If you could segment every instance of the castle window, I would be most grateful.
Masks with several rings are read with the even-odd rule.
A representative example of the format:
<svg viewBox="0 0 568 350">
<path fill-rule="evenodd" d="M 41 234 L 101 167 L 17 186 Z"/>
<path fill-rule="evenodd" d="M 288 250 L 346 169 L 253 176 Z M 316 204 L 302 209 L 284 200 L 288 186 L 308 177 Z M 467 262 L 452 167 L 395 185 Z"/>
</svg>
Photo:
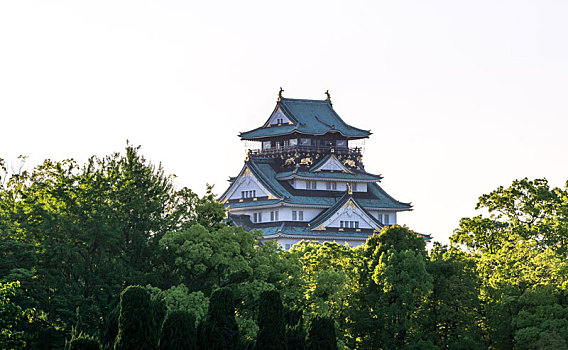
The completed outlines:
<svg viewBox="0 0 568 350">
<path fill-rule="evenodd" d="M 347 143 L 346 140 L 337 140 L 336 143 L 336 147 L 341 148 L 345 148 L 347 147 Z"/>
<path fill-rule="evenodd" d="M 383 221 L 383 215 L 380 213 L 377 214 L 377 218 L 381 223 L 385 223 Z"/>
<path fill-rule="evenodd" d="M 262 144 L 262 148 L 265 149 L 270 149 L 271 147 L 271 141 L 264 141 Z"/>
<path fill-rule="evenodd" d="M 384 214 L 384 220 L 383 224 L 388 225 L 389 225 L 390 217 L 389 219 L 389 214 Z"/>
<path fill-rule="evenodd" d="M 327 181 L 326 184 L 326 189 L 329 190 L 336 190 L 337 188 L 337 183 L 332 181 Z"/>
<path fill-rule="evenodd" d="M 301 138 L 300 141 L 300 145 L 305 146 L 310 146 L 311 144 L 311 139 L 309 138 Z"/>
<path fill-rule="evenodd" d="M 253 222 L 256 223 L 258 222 L 258 217 L 257 213 L 253 213 Z"/>
<path fill-rule="evenodd" d="M 317 182 L 315 181 L 306 180 L 306 189 L 317 189 Z"/>
<path fill-rule="evenodd" d="M 256 197 L 256 190 L 250 190 L 246 191 L 241 191 L 241 198 L 251 198 Z"/>
<path fill-rule="evenodd" d="M 271 211 L 270 213 L 271 221 L 278 221 L 278 211 Z"/>
<path fill-rule="evenodd" d="M 298 139 L 296 138 L 292 138 L 294 139 L 290 139 L 289 142 L 290 147 L 297 146 L 298 142 Z"/>
<path fill-rule="evenodd" d="M 297 220 L 297 211 L 292 211 L 292 220 L 295 221 Z"/>
<path fill-rule="evenodd" d="M 357 191 L 357 183 L 354 182 L 354 183 L 349 184 L 351 185 L 352 192 L 353 191 Z"/>
<path fill-rule="evenodd" d="M 277 119 L 277 124 L 282 124 L 283 123 L 283 119 L 281 118 L 277 118 L 276 121 Z"/>
<path fill-rule="evenodd" d="M 298 215 L 299 221 L 303 221 L 303 211 L 298 211 Z"/>
<path fill-rule="evenodd" d="M 359 222 L 357 221 L 340 221 L 340 228 L 355 228 L 355 229 L 359 228 Z"/>
</svg>

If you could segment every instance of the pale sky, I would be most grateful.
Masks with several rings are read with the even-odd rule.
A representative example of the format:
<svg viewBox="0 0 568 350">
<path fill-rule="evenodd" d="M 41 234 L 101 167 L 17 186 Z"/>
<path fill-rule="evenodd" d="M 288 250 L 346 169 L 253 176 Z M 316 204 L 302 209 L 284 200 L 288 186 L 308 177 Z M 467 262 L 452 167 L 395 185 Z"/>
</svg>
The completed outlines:
<svg viewBox="0 0 568 350">
<path fill-rule="evenodd" d="M 15 165 L 17 154 L 28 155 L 33 166 L 46 158 L 84 160 L 91 155 L 101 156 L 123 149 L 127 139 L 142 146 L 142 153 L 153 162 L 162 162 L 167 172 L 177 174 L 176 184 L 204 194 L 205 183 L 215 184 L 218 195 L 226 189 L 228 176 L 236 176 L 243 164 L 246 150 L 237 133 L 261 126 L 275 106 L 279 86 L 285 88 L 284 97 L 322 99 L 329 88 L 335 109 L 348 124 L 373 131 L 364 155 L 366 171 L 383 175 L 382 187 L 399 201 L 412 202 L 415 210 L 399 216 L 399 222 L 419 232 L 432 234 L 434 239 L 445 243 L 462 217 L 474 215 L 477 198 L 501 185 L 507 186 L 515 179 L 545 177 L 555 186 L 563 186 L 568 177 L 568 20 L 568 1 L 226 1 L 0 1 L 0 157 Z"/>
</svg>

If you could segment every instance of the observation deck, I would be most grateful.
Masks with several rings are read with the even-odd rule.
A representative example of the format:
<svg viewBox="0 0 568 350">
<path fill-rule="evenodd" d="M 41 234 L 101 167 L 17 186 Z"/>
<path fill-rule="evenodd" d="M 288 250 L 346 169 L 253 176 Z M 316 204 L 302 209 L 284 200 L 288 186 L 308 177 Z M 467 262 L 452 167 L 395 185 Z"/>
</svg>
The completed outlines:
<svg viewBox="0 0 568 350">
<path fill-rule="evenodd" d="M 260 149 L 248 149 L 250 156 L 264 156 L 279 155 L 287 153 L 295 152 L 304 153 L 317 153 L 324 154 L 333 153 L 339 155 L 348 155 L 357 157 L 362 156 L 363 152 L 363 147 L 342 147 L 320 146 L 315 146 L 295 145 L 293 146 L 284 146 Z"/>
</svg>

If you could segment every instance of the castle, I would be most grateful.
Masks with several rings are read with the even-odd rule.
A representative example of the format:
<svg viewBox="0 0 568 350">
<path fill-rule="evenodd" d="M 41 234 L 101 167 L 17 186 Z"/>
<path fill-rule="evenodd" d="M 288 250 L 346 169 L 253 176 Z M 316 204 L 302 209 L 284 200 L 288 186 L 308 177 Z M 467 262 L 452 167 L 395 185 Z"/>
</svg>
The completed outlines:
<svg viewBox="0 0 568 350">
<path fill-rule="evenodd" d="M 243 168 L 237 176 L 230 178 L 230 186 L 219 199 L 227 207 L 229 219 L 248 230 L 258 229 L 263 231 L 265 240 L 276 240 L 287 250 L 294 244 L 302 240 L 330 241 L 357 246 L 365 242 L 370 235 L 381 230 L 383 226 L 397 224 L 397 212 L 412 210 L 411 204 L 397 201 L 380 186 L 381 176 L 369 173 L 364 168 L 361 148 L 352 145 L 369 137 L 371 132 L 346 124 L 334 110 L 328 91 L 326 100 L 314 100 L 283 98 L 281 88 L 275 108 L 266 122 L 261 127 L 239 134 L 240 138 L 256 146 L 249 149 Z"/>
</svg>

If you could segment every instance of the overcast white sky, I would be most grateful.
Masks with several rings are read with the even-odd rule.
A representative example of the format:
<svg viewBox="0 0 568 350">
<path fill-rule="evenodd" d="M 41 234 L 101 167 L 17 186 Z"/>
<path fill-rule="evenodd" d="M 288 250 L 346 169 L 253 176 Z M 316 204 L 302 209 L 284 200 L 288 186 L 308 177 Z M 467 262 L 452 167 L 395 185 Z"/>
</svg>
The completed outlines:
<svg viewBox="0 0 568 350">
<path fill-rule="evenodd" d="M 0 157 L 13 164 L 18 154 L 28 155 L 33 165 L 47 158 L 84 160 L 91 155 L 103 155 L 123 149 L 126 139 L 141 145 L 143 154 L 178 176 L 177 184 L 203 194 L 206 182 L 215 184 L 217 193 L 225 191 L 227 177 L 236 175 L 243 164 L 246 149 L 236 134 L 260 126 L 272 112 L 280 85 L 285 89 L 284 97 L 322 99 L 329 88 L 335 108 L 346 122 L 374 132 L 366 144 L 364 160 L 367 171 L 384 175 L 383 187 L 398 200 L 413 202 L 415 211 L 400 216 L 399 221 L 420 232 L 433 234 L 434 238 L 445 243 L 462 216 L 472 216 L 478 196 L 518 178 L 546 177 L 554 186 L 563 186 L 568 177 L 568 39 L 568 1 L 214 1 L 0 1 Z"/>
</svg>

